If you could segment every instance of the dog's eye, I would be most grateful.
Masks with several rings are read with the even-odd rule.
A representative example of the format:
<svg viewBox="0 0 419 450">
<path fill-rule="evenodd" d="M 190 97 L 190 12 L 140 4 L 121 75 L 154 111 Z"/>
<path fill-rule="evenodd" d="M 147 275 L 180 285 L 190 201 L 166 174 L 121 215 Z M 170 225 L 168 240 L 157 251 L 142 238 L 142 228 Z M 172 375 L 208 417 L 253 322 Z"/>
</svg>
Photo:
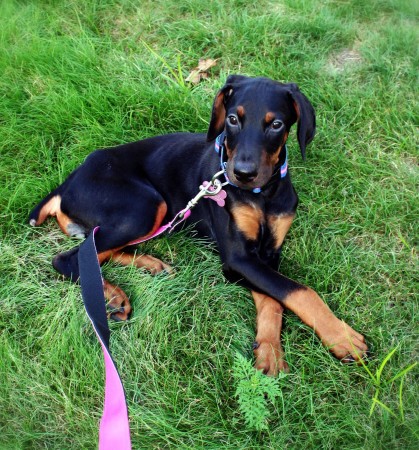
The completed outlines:
<svg viewBox="0 0 419 450">
<path fill-rule="evenodd" d="M 283 122 L 279 120 L 276 120 L 272 122 L 271 127 L 274 130 L 279 130 L 284 126 Z"/>
<path fill-rule="evenodd" d="M 237 126 L 239 122 L 237 117 L 234 115 L 229 115 L 228 117 L 228 121 L 230 125 L 235 126 Z"/>
</svg>

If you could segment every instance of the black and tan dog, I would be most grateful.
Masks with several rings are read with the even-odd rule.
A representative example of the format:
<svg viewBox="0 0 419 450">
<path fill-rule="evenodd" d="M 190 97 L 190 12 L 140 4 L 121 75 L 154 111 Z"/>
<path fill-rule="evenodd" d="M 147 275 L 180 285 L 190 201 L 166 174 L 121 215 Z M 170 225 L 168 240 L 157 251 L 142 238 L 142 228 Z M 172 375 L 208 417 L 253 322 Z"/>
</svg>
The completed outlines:
<svg viewBox="0 0 419 450">
<path fill-rule="evenodd" d="M 243 76 L 229 76 L 225 85 L 216 96 L 207 135 L 191 133 L 169 134 L 94 152 L 73 172 L 62 185 L 48 195 L 30 214 L 30 225 L 41 225 L 48 216 L 55 216 L 63 232 L 70 236 L 85 237 L 93 227 L 100 226 L 96 241 L 100 264 L 107 260 L 144 267 L 154 273 L 171 268 L 152 256 L 124 253 L 124 249 L 137 239 L 149 236 L 163 223 L 174 216 L 196 194 L 199 185 L 224 167 L 227 181 L 225 207 L 219 207 L 214 201 L 202 200 L 194 209 L 189 222 L 194 224 L 199 234 L 215 241 L 221 258 L 224 274 L 229 280 L 238 281 L 251 290 L 257 308 L 257 333 L 255 345 L 256 367 L 271 375 L 287 368 L 280 341 L 283 307 L 290 309 L 315 331 L 322 341 L 336 357 L 345 361 L 359 361 L 368 350 L 363 336 L 337 318 L 314 291 L 284 276 L 277 271 L 282 244 L 295 215 L 298 199 L 287 170 L 286 142 L 291 126 L 296 122 L 298 141 L 303 155 L 315 132 L 315 113 L 310 103 L 295 84 L 284 84 L 265 78 L 251 78 Z M 124 291 L 104 280 L 105 297 L 116 311 L 114 318 L 125 321 L 132 309 Z M 53 259 L 55 270 L 74 281 L 79 278 L 77 247 Z M 215 142 L 221 149 L 221 156 L 214 150 Z"/>
</svg>

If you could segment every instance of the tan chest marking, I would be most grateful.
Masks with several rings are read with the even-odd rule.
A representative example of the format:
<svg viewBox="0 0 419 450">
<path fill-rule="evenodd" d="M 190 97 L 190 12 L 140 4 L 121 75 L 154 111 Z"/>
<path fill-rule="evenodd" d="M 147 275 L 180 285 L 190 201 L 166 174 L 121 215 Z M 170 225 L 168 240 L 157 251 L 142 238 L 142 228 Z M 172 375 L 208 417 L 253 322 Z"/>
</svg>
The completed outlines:
<svg viewBox="0 0 419 450">
<path fill-rule="evenodd" d="M 268 216 L 268 225 L 271 232 L 273 236 L 274 240 L 275 249 L 277 249 L 281 246 L 288 231 L 293 221 L 295 214 L 281 214 L 279 215 L 272 215 Z"/>
<path fill-rule="evenodd" d="M 242 204 L 234 207 L 231 212 L 235 223 L 238 228 L 244 235 L 248 240 L 257 240 L 259 233 L 260 227 L 264 222 L 264 216 L 262 210 L 253 205 L 246 204 Z"/>
</svg>

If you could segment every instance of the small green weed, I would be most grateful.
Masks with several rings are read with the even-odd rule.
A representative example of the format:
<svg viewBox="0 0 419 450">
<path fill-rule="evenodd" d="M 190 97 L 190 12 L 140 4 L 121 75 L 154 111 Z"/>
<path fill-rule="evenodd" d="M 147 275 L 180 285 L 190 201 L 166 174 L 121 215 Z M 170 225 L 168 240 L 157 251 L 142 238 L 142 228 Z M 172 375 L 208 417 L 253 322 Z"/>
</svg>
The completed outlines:
<svg viewBox="0 0 419 450">
<path fill-rule="evenodd" d="M 267 419 L 269 415 L 269 410 L 267 400 L 273 403 L 276 397 L 281 395 L 279 380 L 287 375 L 281 372 L 277 378 L 267 377 L 262 372 L 257 370 L 252 366 L 251 362 L 240 354 L 236 352 L 233 368 L 233 375 L 237 384 L 235 395 L 238 398 L 239 408 L 244 417 L 247 427 L 254 430 L 261 431 L 268 428 L 267 423 Z"/>
<path fill-rule="evenodd" d="M 382 377 L 383 372 L 386 365 L 398 349 L 398 345 L 388 353 L 374 373 L 363 363 L 364 368 L 370 377 L 375 387 L 375 392 L 373 397 L 369 415 L 372 416 L 372 415 L 377 404 L 378 405 L 394 417 L 397 418 L 397 414 L 381 401 L 379 399 L 380 392 L 387 388 L 391 388 L 391 387 L 395 381 L 400 379 L 399 392 L 399 403 L 398 401 L 399 416 L 400 420 L 404 423 L 403 393 L 403 386 L 404 378 L 408 372 L 410 372 L 417 365 L 417 361 L 400 371 L 394 376 L 387 381 L 384 381 Z"/>
</svg>

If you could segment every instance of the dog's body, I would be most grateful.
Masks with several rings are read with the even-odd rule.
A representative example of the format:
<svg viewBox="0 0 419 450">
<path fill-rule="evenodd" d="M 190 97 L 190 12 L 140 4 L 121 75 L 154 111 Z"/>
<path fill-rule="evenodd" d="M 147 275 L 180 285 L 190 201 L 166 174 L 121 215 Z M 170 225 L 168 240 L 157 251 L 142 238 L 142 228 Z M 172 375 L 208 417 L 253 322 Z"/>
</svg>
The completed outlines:
<svg viewBox="0 0 419 450">
<path fill-rule="evenodd" d="M 225 208 L 207 199 L 200 200 L 189 219 L 200 235 L 208 237 L 216 243 L 227 279 L 240 282 L 251 290 L 257 309 L 257 333 L 255 345 L 256 366 L 271 375 L 286 368 L 280 341 L 283 306 L 295 312 L 304 322 L 313 327 L 321 339 L 339 359 L 359 360 L 367 350 L 363 337 L 335 316 L 313 290 L 289 279 L 277 272 L 282 243 L 295 215 L 298 199 L 286 168 L 286 141 L 291 126 L 298 121 L 298 138 L 303 157 L 315 131 L 315 114 L 310 103 L 294 84 L 281 84 L 268 79 L 231 76 L 215 98 L 208 134 L 183 133 L 160 136 L 92 153 L 81 166 L 72 173 L 65 182 L 43 200 L 30 215 L 30 225 L 39 225 L 50 215 L 56 216 L 61 229 L 70 236 L 85 237 L 95 226 L 101 226 L 96 238 L 99 261 L 113 260 L 122 264 L 134 264 L 156 273 L 171 267 L 148 255 L 137 256 L 122 252 L 130 243 L 153 234 L 161 224 L 170 219 L 194 197 L 201 183 L 220 171 L 220 157 L 214 149 L 214 139 L 223 132 L 225 153 L 221 158 L 221 165 L 226 168 L 225 177 L 231 182 L 224 187 L 227 194 Z M 131 310 L 128 298 L 121 289 L 104 281 L 105 294 L 114 310 L 113 318 L 125 321 Z M 79 278 L 77 248 L 59 255 L 53 261 L 55 269 L 75 281 Z"/>
</svg>

